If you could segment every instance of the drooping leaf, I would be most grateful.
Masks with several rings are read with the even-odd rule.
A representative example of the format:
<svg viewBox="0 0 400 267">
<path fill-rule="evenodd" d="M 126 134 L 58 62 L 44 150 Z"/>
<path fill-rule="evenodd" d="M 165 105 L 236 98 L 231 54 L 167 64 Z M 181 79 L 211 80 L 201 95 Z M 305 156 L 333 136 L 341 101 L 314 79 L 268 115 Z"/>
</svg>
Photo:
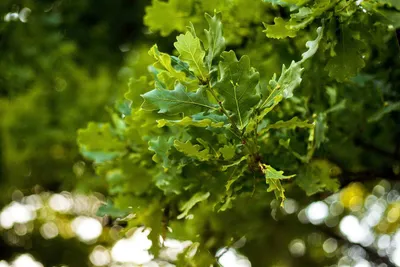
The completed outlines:
<svg viewBox="0 0 400 267">
<path fill-rule="evenodd" d="M 143 99 L 145 100 L 142 106 L 142 110 L 158 110 L 159 113 L 174 114 L 182 113 L 186 115 L 189 115 L 201 112 L 201 111 L 209 109 L 215 109 L 215 107 L 209 102 L 205 93 L 204 89 L 200 88 L 195 92 L 187 92 L 186 87 L 179 83 L 178 83 L 173 90 L 155 89 L 142 95 Z"/>
<path fill-rule="evenodd" d="M 274 169 L 274 168 L 269 165 L 267 165 L 263 164 L 263 171 L 266 179 L 274 179 L 276 180 L 289 179 L 295 176 L 296 175 L 283 175 L 284 172 L 282 171 L 278 171 Z"/>
<path fill-rule="evenodd" d="M 228 52 L 223 52 L 221 56 L 223 60 L 219 65 L 219 80 L 214 86 L 220 96 L 224 97 L 223 106 L 234 114 L 234 118 L 237 123 L 239 128 L 242 129 L 247 125 L 252 110 L 258 102 L 260 98 L 259 94 L 257 93 L 256 86 L 259 81 L 259 74 L 255 69 L 250 66 L 250 57 L 244 56 L 238 61 L 234 52 L 230 51 Z"/>
<path fill-rule="evenodd" d="M 213 60 L 219 56 L 225 49 L 225 39 L 223 36 L 223 29 L 221 19 L 221 13 L 215 13 L 213 17 L 206 13 L 205 17 L 209 25 L 209 30 L 205 30 L 205 31 L 207 38 L 208 43 L 207 62 L 208 68 L 211 69 L 211 67 Z"/>
<path fill-rule="evenodd" d="M 274 192 L 277 199 L 281 198 L 281 205 L 282 207 L 284 201 L 286 198 L 284 193 L 285 191 L 280 181 L 281 180 L 286 179 L 290 179 L 296 175 L 288 175 L 290 176 L 283 175 L 283 171 L 278 171 L 273 168 L 269 165 L 264 164 L 260 164 L 260 167 L 265 176 L 266 182 L 269 186 L 267 190 L 269 192 Z"/>
<path fill-rule="evenodd" d="M 182 212 L 182 213 L 178 215 L 177 219 L 181 219 L 187 217 L 190 211 L 197 203 L 207 200 L 210 195 L 210 193 L 208 192 L 204 193 L 202 192 L 198 192 L 192 196 L 180 209 Z"/>
<path fill-rule="evenodd" d="M 317 37 L 315 40 L 311 40 L 306 42 L 306 46 L 308 49 L 307 51 L 302 54 L 302 58 L 301 62 L 303 62 L 308 59 L 312 57 L 317 51 L 319 46 L 319 44 L 323 36 L 323 32 L 324 28 L 322 27 L 318 27 L 316 31 L 317 31 Z"/>
<path fill-rule="evenodd" d="M 177 37 L 177 42 L 174 43 L 175 48 L 177 49 L 180 55 L 179 59 L 188 63 L 190 69 L 195 75 L 197 77 L 202 81 L 207 81 L 208 77 L 208 72 L 204 64 L 205 52 L 201 46 L 199 38 L 194 36 L 190 32 L 186 32 L 186 34 L 182 34 Z"/>
</svg>

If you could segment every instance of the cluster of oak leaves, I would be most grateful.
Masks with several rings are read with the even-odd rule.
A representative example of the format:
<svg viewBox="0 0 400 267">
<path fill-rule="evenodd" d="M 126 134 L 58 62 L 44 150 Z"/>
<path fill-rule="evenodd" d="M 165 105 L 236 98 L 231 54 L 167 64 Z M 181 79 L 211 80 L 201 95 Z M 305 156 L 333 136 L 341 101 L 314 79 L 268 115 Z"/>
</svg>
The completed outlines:
<svg viewBox="0 0 400 267">
<path fill-rule="evenodd" d="M 205 201 L 216 211 L 224 211 L 230 208 L 236 197 L 241 194 L 252 196 L 259 190 L 272 192 L 281 203 L 285 198 L 284 184 L 293 179 L 308 195 L 323 190 L 336 191 L 339 187 L 338 181 L 331 175 L 332 165 L 324 160 L 313 160 L 313 154 L 323 140 L 324 117 L 312 116 L 304 120 L 294 117 L 288 120 L 277 120 L 277 115 L 271 116 L 282 101 L 292 98 L 294 91 L 302 81 L 303 64 L 317 53 L 322 37 L 331 38 L 330 24 L 321 19 L 321 26 L 314 31 L 314 39 L 306 42 L 306 48 L 299 61 L 292 61 L 288 67 L 283 65 L 279 78 L 275 74 L 269 82 L 260 80 L 260 73 L 251 66 L 249 57 L 245 55 L 239 59 L 234 51 L 226 51 L 226 43 L 223 33 L 220 12 L 212 16 L 205 14 L 210 29 L 205 31 L 206 40 L 200 40 L 192 25 L 185 34 L 178 35 L 174 44 L 177 52 L 176 56 L 161 52 L 155 44 L 148 52 L 156 61 L 149 69 L 151 77 L 146 76 L 130 80 L 129 91 L 125 94 L 126 102 L 111 114 L 112 123 L 89 123 L 88 127 L 79 131 L 78 141 L 83 155 L 94 161 L 97 174 L 107 180 L 113 201 L 100 209 L 101 213 L 119 217 L 136 214 L 133 225 L 145 224 L 153 229 L 150 237 L 156 244 L 162 227 L 159 223 L 164 216 L 180 219 L 189 217 L 192 209 L 198 204 Z M 318 17 L 310 15 L 333 7 L 317 0 L 314 6 L 300 8 L 288 22 L 276 17 L 274 25 L 265 25 L 267 36 L 275 38 L 293 37 L 297 31 L 304 28 Z M 319 180 L 315 182 L 306 176 L 286 175 L 268 162 L 277 143 L 289 151 L 302 164 L 307 164 L 319 170 Z M 356 73 L 360 66 L 347 71 L 340 55 L 328 62 L 329 74 L 340 81 Z M 283 138 L 290 131 L 298 128 L 301 132 L 300 137 L 306 145 L 303 153 L 295 152 L 290 145 L 290 138 Z M 343 33 L 354 48 L 358 37 L 344 28 Z M 330 110 L 338 110 L 344 107 L 341 101 Z M 347 6 L 334 6 L 339 10 L 344 10 Z"/>
</svg>

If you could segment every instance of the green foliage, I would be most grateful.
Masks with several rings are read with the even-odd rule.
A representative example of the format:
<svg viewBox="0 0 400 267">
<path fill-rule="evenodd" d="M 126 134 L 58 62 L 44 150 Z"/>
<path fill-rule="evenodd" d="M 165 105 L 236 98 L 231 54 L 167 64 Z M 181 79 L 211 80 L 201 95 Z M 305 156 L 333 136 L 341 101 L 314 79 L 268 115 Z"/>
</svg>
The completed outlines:
<svg viewBox="0 0 400 267">
<path fill-rule="evenodd" d="M 339 174 L 339 171 L 336 166 L 329 162 L 325 160 L 315 159 L 302 169 L 297 177 L 296 182 L 309 196 L 319 192 L 327 190 L 328 191 L 335 192 L 339 190 L 340 185 L 338 181 L 334 176 Z"/>
<path fill-rule="evenodd" d="M 323 191 L 335 192 L 339 190 L 343 167 L 332 163 L 350 158 L 338 149 L 340 141 L 357 135 L 358 131 L 345 112 L 364 112 L 360 105 L 349 111 L 348 106 L 355 105 L 352 87 L 366 88 L 370 78 L 357 75 L 370 64 L 374 64 L 379 61 L 373 58 L 372 49 L 383 50 L 385 41 L 368 42 L 368 27 L 374 27 L 379 35 L 388 36 L 392 33 L 385 20 L 374 20 L 374 15 L 393 6 L 376 4 L 359 6 L 346 1 L 270 1 L 251 3 L 236 0 L 228 4 L 223 1 L 211 4 L 206 1 L 188 1 L 171 0 L 166 2 L 155 1 L 146 9 L 145 24 L 165 37 L 174 31 L 182 32 L 174 42 L 175 52 L 160 52 L 156 44 L 148 52 L 155 61 L 145 76 L 131 80 L 129 90 L 125 97 L 131 101 L 132 113 L 126 116 L 115 112 L 127 126 L 122 129 L 115 120 L 110 132 L 124 145 L 125 152 L 106 162 L 96 162 L 97 174 L 106 176 L 116 172 L 127 178 L 128 173 L 120 162 L 127 157 L 133 159 L 137 167 L 130 170 L 132 181 L 120 178 L 120 183 L 111 186 L 110 191 L 118 193 L 119 187 L 150 205 L 156 199 L 161 199 L 159 206 L 154 206 L 154 212 L 168 212 L 168 221 L 172 230 L 171 237 L 200 241 L 193 248 L 197 255 L 189 258 L 185 252 L 177 260 L 196 266 L 214 261 L 204 254 L 216 248 L 204 230 L 219 223 L 218 214 L 239 214 L 243 203 L 251 203 L 255 210 L 264 208 L 263 204 L 275 198 L 284 206 L 286 195 L 302 190 L 308 197 Z M 259 27 L 256 33 L 241 33 L 239 28 L 270 20 L 275 24 L 264 23 L 266 36 L 280 41 L 266 40 Z M 142 177 L 148 177 L 142 191 L 125 185 L 135 181 L 141 172 Z M 220 230 L 214 229 L 216 235 L 220 234 L 217 247 L 226 246 L 224 223 Z M 290 17 L 275 17 L 270 15 L 279 6 L 288 10 Z M 354 166 L 364 166 L 362 155 L 354 152 Z M 397 108 L 388 108 L 370 118 L 382 119 L 383 114 L 394 112 Z M 236 12 L 238 7 L 255 10 L 253 16 L 244 17 L 245 12 Z M 79 131 L 79 144 L 82 150 L 90 144 Z M 165 17 L 158 15 L 162 8 L 170 14 L 168 24 L 162 22 Z M 159 229 L 160 224 L 148 220 L 145 226 Z M 202 11 L 215 11 L 213 16 L 206 13 L 205 20 L 198 17 Z M 246 43 L 242 42 L 243 36 L 251 36 L 257 41 Z M 225 51 L 227 46 L 235 48 L 234 44 L 242 44 L 240 49 Z M 241 18 L 232 23 L 231 17 L 234 12 Z M 144 101 L 139 110 L 138 99 L 140 94 Z M 364 100 L 369 103 L 375 101 L 372 95 Z M 198 28 L 208 28 L 204 33 L 194 30 Z M 188 25 L 192 23 L 185 33 L 182 24 Z M 132 227 L 142 221 L 131 220 Z M 363 127 L 373 127 L 364 120 Z M 210 222 L 200 220 L 206 215 Z M 289 43 L 285 37 L 295 38 Z M 235 230 L 226 236 L 234 235 Z M 369 10 L 366 14 L 361 8 Z M 345 127 L 343 135 L 341 127 Z"/>
<path fill-rule="evenodd" d="M 291 203 L 302 210 L 310 203 L 339 190 L 351 182 L 364 179 L 373 182 L 377 178 L 398 179 L 399 93 L 399 49 L 394 30 L 399 26 L 399 1 L 291 0 L 284 1 L 208 0 L 136 1 L 129 3 L 82 1 L 58 1 L 49 8 L 47 4 L 26 0 L 23 5 L 32 6 L 32 21 L 1 21 L 0 34 L 2 52 L 0 87 L 1 184 L 9 196 L 18 185 L 24 194 L 38 184 L 47 190 L 84 189 L 106 193 L 107 204 L 100 207 L 98 214 L 113 218 L 113 226 L 99 241 L 104 247 L 115 240 L 115 230 L 124 224 L 127 237 L 139 226 L 149 227 L 154 261 L 161 261 L 166 254 L 160 237 L 194 241 L 178 257 L 168 260 L 178 266 L 208 266 L 218 264 L 218 249 L 228 248 L 244 254 L 254 266 L 336 266 L 346 245 L 332 253 L 323 252 L 322 244 L 311 245 L 314 236 L 319 235 L 318 240 L 326 240 L 323 227 L 300 224 L 287 208 Z M 364 193 L 353 185 L 327 199 L 327 204 L 340 202 L 361 217 L 368 205 L 354 204 Z M 287 248 L 293 239 L 306 239 L 306 255 L 292 258 Z M 392 231 L 397 222 L 383 220 L 377 227 L 381 232 Z M 23 239 L 10 228 L 10 238 Z M 53 261 L 49 266 L 66 264 Z M 129 81 L 127 91 L 122 85 Z"/>
</svg>

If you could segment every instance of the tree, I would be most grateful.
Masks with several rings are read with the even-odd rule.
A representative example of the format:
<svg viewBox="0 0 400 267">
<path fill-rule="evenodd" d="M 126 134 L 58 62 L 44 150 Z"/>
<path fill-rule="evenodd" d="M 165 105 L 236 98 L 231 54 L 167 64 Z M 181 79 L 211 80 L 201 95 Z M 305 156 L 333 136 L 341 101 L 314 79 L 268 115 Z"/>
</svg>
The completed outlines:
<svg viewBox="0 0 400 267">
<path fill-rule="evenodd" d="M 192 0 L 98 2 L 93 0 L 42 2 L 23 0 L 20 6 L 12 6 L 12 1 L 3 1 L 0 6 L 4 20 L 0 22 L 0 141 L 2 204 L 13 196 L 13 203 L 23 203 L 31 196 L 47 204 L 51 195 L 43 191 L 101 192 L 109 198 L 98 211 L 101 223 L 111 222 L 95 244 L 84 245 L 66 234 L 48 240 L 39 230 L 48 223 L 67 230 L 74 217 L 88 214 L 56 212 L 44 205 L 37 221 L 2 229 L 1 258 L 10 261 L 18 254 L 28 252 L 45 265 L 93 266 L 86 256 L 98 244 L 109 249 L 116 241 L 108 234 L 122 228 L 120 235 L 141 231 L 142 226 L 150 228 L 151 251 L 158 265 L 194 266 L 231 265 L 226 259 L 233 256 L 250 260 L 252 266 L 354 266 L 358 264 L 384 266 L 400 265 L 398 243 L 400 206 L 398 202 L 399 154 L 399 48 L 395 32 L 400 26 L 400 6 L 397 0 L 372 1 L 322 0 L 253 1 L 237 0 L 208 1 Z M 170 256 L 168 243 L 171 239 L 188 240 L 178 257 Z M 127 76 L 131 76 L 128 90 L 124 93 Z M 0 214 L 0 227 L 5 213 L 7 205 Z"/>
<path fill-rule="evenodd" d="M 184 32 L 177 36 L 172 53 L 163 52 L 155 44 L 148 52 L 155 60 L 147 75 L 131 79 L 125 97 L 130 109 L 115 110 L 109 123 L 89 123 L 88 127 L 79 131 L 78 140 L 82 154 L 95 163 L 96 173 L 108 181 L 111 203 L 100 209 L 100 214 L 124 214 L 129 227 L 141 225 L 151 228 L 152 251 L 156 256 L 161 246 L 158 236 L 195 241 L 177 260 L 178 266 L 208 266 L 218 261 L 218 249 L 234 246 L 244 236 L 247 243 L 238 250 L 248 257 L 254 266 L 316 266 L 334 263 L 334 258 L 323 258 L 320 251 L 301 259 L 289 258 L 287 250 L 281 250 L 296 236 L 315 231 L 338 239 L 339 235 L 328 226 L 310 230 L 289 216 L 282 217 L 279 206 L 284 207 L 287 195 L 303 206 L 337 191 L 354 182 L 361 182 L 369 189 L 369 182 L 382 178 L 395 181 L 399 178 L 399 129 L 398 118 L 399 96 L 396 90 L 398 82 L 398 48 L 394 29 L 400 26 L 399 4 L 395 1 L 270 1 L 250 3 L 246 1 L 221 2 L 173 1 L 163 2 L 156 0 L 146 10 L 144 21 L 149 28 L 166 36 L 175 31 Z M 340 196 L 356 194 L 362 185 L 352 184 Z M 255 24 L 264 21 L 266 38 Z M 378 253 L 366 246 L 372 261 Z M 348 209 L 361 204 L 346 200 Z M 204 32 L 200 31 L 207 21 L 208 26 Z M 391 262 L 381 257 L 375 261 Z M 337 199 L 339 195 L 335 193 L 330 199 Z M 201 13 L 208 11 L 202 20 Z"/>
</svg>

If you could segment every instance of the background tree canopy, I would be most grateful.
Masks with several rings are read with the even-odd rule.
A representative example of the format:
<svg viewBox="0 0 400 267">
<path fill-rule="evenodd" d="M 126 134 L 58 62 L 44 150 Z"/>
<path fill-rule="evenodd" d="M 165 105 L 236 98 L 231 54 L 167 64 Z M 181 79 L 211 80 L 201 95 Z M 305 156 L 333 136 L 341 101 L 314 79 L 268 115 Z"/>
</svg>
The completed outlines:
<svg viewBox="0 0 400 267">
<path fill-rule="evenodd" d="M 0 5 L 0 183 L 2 192 L 0 199 L 0 266 L 26 267 L 51 266 L 271 266 L 279 267 L 326 266 L 400 266 L 400 91 L 399 44 L 400 4 L 398 0 L 362 1 L 328 0 L 247 1 L 243 0 L 96 1 L 92 0 L 26 1 L 3 0 Z"/>
</svg>

